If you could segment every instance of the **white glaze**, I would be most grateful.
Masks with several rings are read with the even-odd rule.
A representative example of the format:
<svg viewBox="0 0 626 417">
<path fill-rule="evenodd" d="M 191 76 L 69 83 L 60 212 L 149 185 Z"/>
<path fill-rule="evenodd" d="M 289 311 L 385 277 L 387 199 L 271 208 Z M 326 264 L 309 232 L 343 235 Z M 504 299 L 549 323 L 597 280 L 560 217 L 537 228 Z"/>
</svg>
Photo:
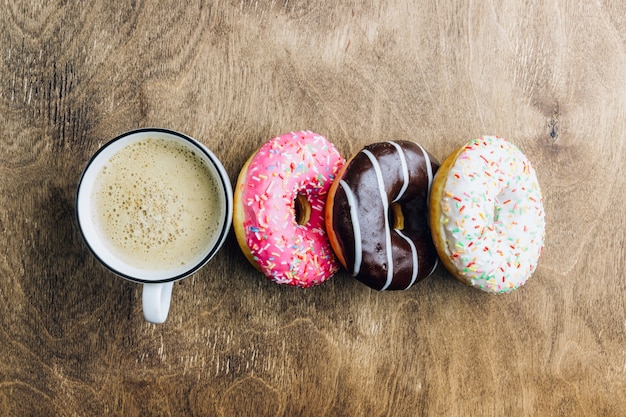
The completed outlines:
<svg viewBox="0 0 626 417">
<path fill-rule="evenodd" d="M 379 163 L 374 155 L 369 150 L 365 149 L 361 151 L 370 159 L 376 174 L 378 190 L 380 195 L 383 206 L 383 213 L 388 213 L 389 208 L 389 204 L 386 192 L 383 178 Z M 393 263 L 390 226 L 388 216 L 384 216 L 385 236 L 385 251 L 387 259 L 387 280 L 381 291 L 387 289 L 391 283 L 393 278 Z"/>
<path fill-rule="evenodd" d="M 355 245 L 354 254 L 355 259 L 353 269 L 353 275 L 355 276 L 359 273 L 362 260 L 362 240 L 356 201 L 353 193 L 350 187 L 344 180 L 340 180 L 340 184 L 344 190 L 350 209 L 351 222 L 353 226 L 354 240 Z"/>
<path fill-rule="evenodd" d="M 401 199 L 408 186 L 409 178 L 408 167 L 406 162 L 406 158 L 404 152 L 398 144 L 392 141 L 387 142 L 394 146 L 398 154 L 400 160 L 403 179 L 403 184 L 401 189 L 397 195 L 392 202 L 396 202 Z M 430 187 L 430 181 L 429 184 Z"/>
<path fill-rule="evenodd" d="M 394 228 L 394 231 L 400 236 L 407 241 L 411 249 L 412 262 L 413 268 L 412 275 L 410 283 L 406 288 L 407 289 L 411 287 L 415 282 L 418 275 L 418 270 L 419 266 L 418 259 L 417 250 L 414 243 L 405 235 L 399 230 Z"/>
</svg>

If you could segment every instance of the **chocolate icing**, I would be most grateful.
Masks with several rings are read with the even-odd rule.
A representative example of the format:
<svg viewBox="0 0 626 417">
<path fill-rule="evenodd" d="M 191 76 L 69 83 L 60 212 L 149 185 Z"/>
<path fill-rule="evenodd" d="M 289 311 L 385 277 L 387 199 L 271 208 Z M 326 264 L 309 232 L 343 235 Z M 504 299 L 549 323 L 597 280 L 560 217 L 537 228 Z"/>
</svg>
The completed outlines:
<svg viewBox="0 0 626 417">
<path fill-rule="evenodd" d="M 365 284 L 377 290 L 394 290 L 405 289 L 431 274 L 436 267 L 438 260 L 428 224 L 428 195 L 433 176 L 440 164 L 416 143 L 405 141 L 376 143 L 366 146 L 349 163 L 343 173 L 334 197 L 332 213 L 332 225 L 345 260 L 348 271 Z M 393 204 L 399 204 L 404 218 L 404 227 L 400 230 L 394 229 L 395 217 L 391 208 Z M 359 244 L 355 242 L 355 226 L 357 222 L 356 235 L 360 234 L 362 260 L 358 259 Z M 347 194 L 351 194 L 355 206 L 352 211 Z M 413 263 L 417 256 L 417 272 Z M 393 268 L 389 272 L 389 259 Z M 414 244 L 413 249 L 407 238 Z M 381 179 L 384 186 L 379 186 Z"/>
</svg>

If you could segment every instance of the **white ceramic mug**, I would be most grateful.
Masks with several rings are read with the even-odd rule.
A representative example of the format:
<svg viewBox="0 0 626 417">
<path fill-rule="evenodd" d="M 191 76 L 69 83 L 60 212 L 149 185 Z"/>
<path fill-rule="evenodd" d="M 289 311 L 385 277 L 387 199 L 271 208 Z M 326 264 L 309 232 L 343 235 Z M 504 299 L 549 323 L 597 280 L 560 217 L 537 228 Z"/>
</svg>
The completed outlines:
<svg viewBox="0 0 626 417">
<path fill-rule="evenodd" d="M 155 323 L 164 323 L 169 311 L 173 283 L 196 272 L 210 260 L 224 243 L 232 222 L 233 189 L 224 167 L 215 155 L 201 143 L 186 135 L 169 129 L 146 128 L 127 132 L 113 139 L 98 150 L 88 162 L 79 181 L 76 199 L 76 208 L 79 227 L 86 244 L 98 260 L 112 272 L 131 281 L 143 284 L 142 304 L 145 320 Z M 179 172 L 193 171 L 194 177 Z M 187 240 L 189 235 L 200 240 Z M 124 233 L 123 238 L 118 237 L 119 231 Z M 129 238 L 136 242 L 128 245 Z M 200 227 L 207 232 L 199 233 Z M 143 191 L 135 191 L 139 186 Z"/>
</svg>

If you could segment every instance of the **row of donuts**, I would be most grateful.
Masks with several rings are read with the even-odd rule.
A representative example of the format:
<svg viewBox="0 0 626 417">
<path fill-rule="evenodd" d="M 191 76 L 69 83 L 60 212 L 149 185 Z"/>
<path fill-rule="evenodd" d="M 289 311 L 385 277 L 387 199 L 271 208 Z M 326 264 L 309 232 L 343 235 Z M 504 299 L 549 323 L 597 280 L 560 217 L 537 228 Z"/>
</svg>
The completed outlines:
<svg viewBox="0 0 626 417">
<path fill-rule="evenodd" d="M 299 131 L 282 134 L 267 141 L 243 165 L 235 188 L 233 224 L 238 243 L 247 259 L 268 278 L 277 283 L 305 288 L 325 282 L 342 266 L 359 281 L 376 290 L 396 290 L 407 289 L 433 273 L 440 261 L 461 282 L 490 293 L 507 293 L 523 285 L 535 270 L 544 244 L 545 218 L 537 176 L 526 156 L 513 144 L 499 137 L 487 136 L 471 140 L 446 158 L 442 165 L 420 145 L 411 141 L 389 141 L 370 144 L 346 161 L 331 142 L 321 135 L 310 131 Z"/>
</svg>

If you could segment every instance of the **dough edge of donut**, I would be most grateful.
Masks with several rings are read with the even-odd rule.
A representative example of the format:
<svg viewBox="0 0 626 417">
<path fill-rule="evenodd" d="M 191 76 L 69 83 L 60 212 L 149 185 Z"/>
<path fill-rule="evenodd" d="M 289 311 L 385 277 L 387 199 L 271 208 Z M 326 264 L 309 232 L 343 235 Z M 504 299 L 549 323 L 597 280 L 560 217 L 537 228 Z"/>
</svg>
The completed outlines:
<svg viewBox="0 0 626 417">
<path fill-rule="evenodd" d="M 349 271 L 345 258 L 344 253 L 333 227 L 334 214 L 333 213 L 335 195 L 340 185 L 340 181 L 343 177 L 348 167 L 352 162 L 356 155 L 354 155 L 344 163 L 344 164 L 336 175 L 327 193 L 326 200 L 324 217 L 327 236 L 331 247 L 336 257 L 344 268 Z"/>
<path fill-rule="evenodd" d="M 448 271 L 459 281 L 469 286 L 472 286 L 471 280 L 464 277 L 458 272 L 458 270 L 451 261 L 445 236 L 444 227 L 441 222 L 442 214 L 442 200 L 443 194 L 451 168 L 453 167 L 458 157 L 465 149 L 467 145 L 463 145 L 447 157 L 441 164 L 435 175 L 431 186 L 429 208 L 429 219 L 431 235 L 434 245 L 440 260 Z"/>
<path fill-rule="evenodd" d="M 245 186 L 245 180 L 247 176 L 248 169 L 258 150 L 257 150 L 247 159 L 240 171 L 233 196 L 233 226 L 238 244 L 243 253 L 246 258 L 254 268 L 261 272 L 262 272 L 260 265 L 255 260 L 246 242 L 244 222 L 244 209 L 242 200 L 243 190 Z"/>
</svg>

